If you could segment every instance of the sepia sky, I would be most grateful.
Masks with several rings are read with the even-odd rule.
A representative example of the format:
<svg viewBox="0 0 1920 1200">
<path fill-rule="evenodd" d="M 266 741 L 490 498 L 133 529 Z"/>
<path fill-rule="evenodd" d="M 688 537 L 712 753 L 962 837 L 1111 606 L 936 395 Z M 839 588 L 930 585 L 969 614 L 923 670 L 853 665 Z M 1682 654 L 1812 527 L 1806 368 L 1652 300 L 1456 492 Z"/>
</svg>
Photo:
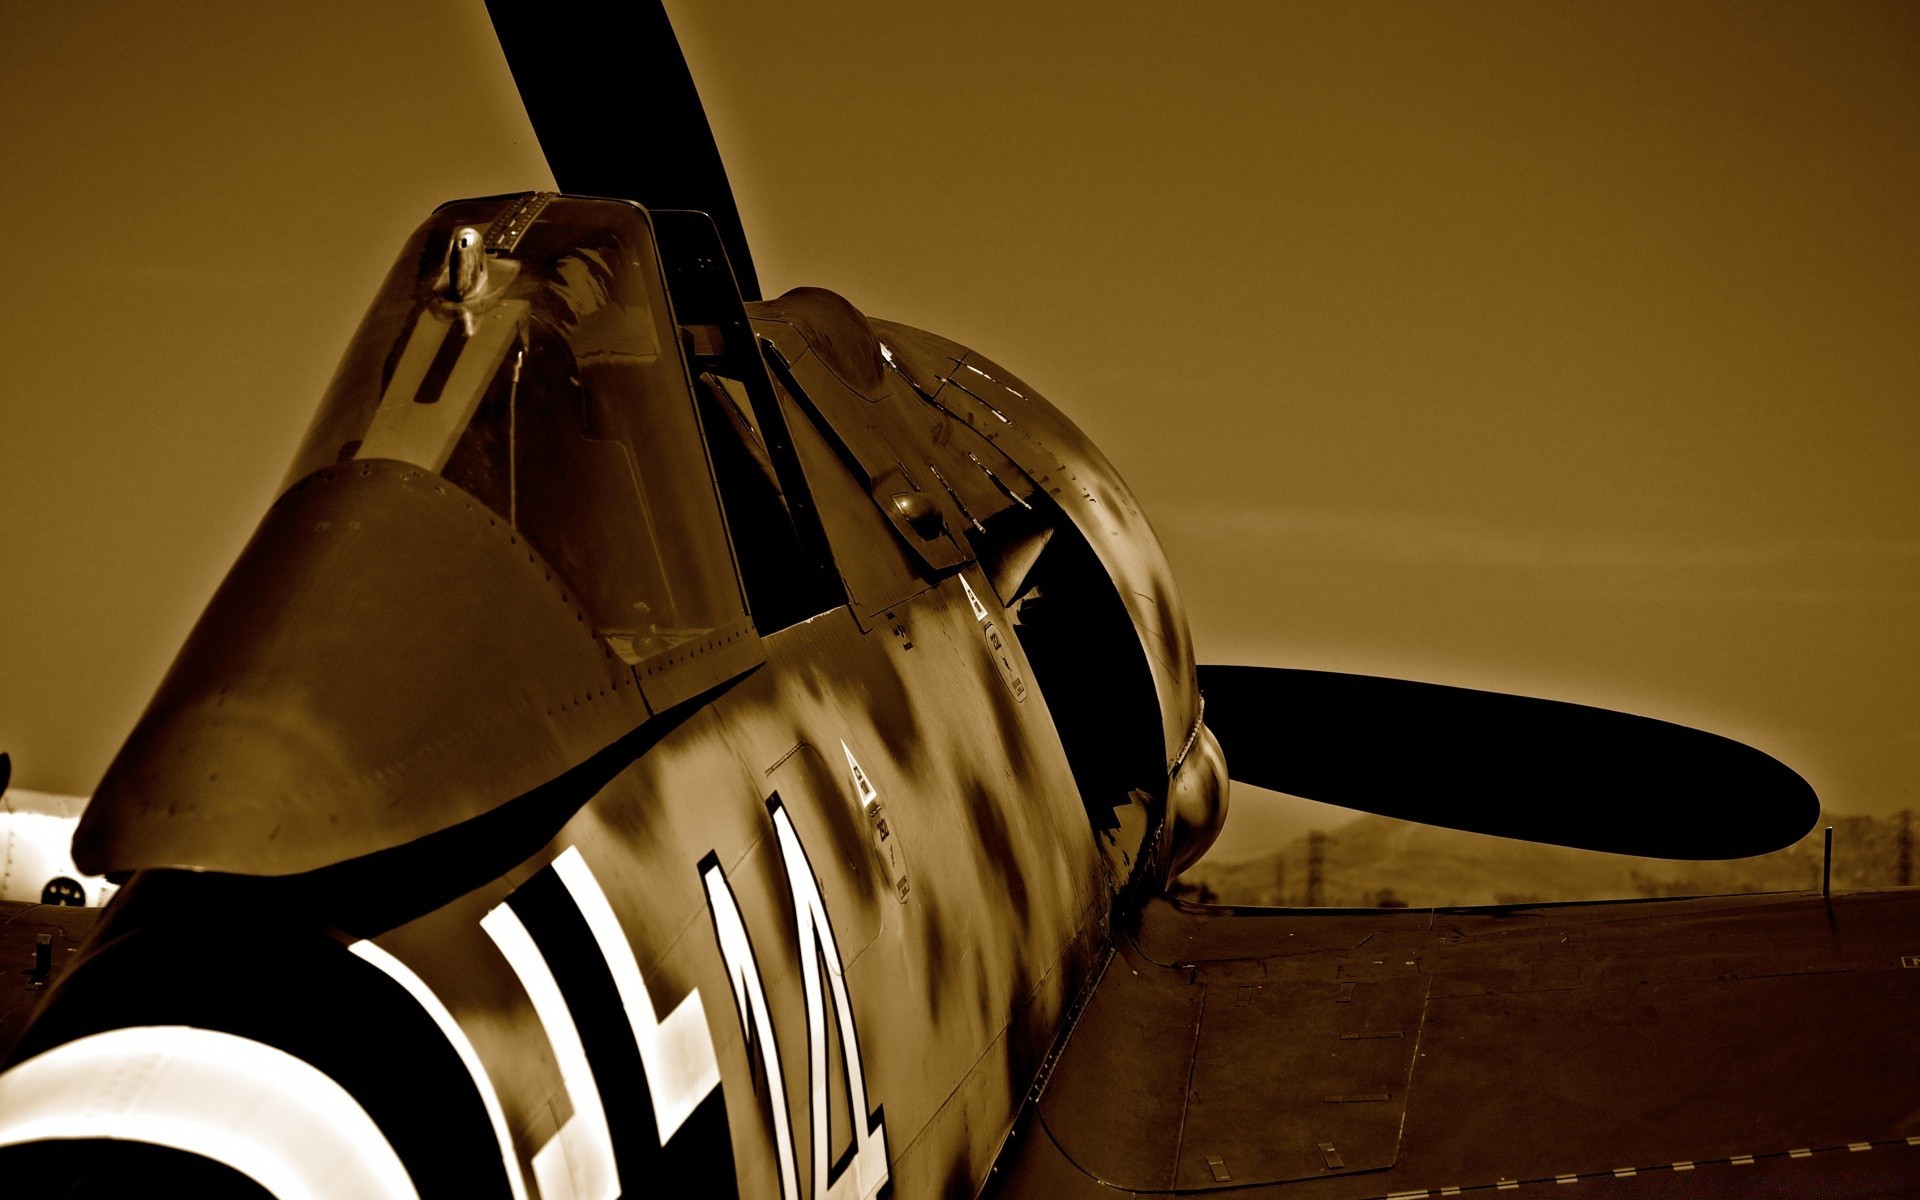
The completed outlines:
<svg viewBox="0 0 1920 1200">
<path fill-rule="evenodd" d="M 1202 659 L 1394 674 L 1605 705 L 1706 727 L 1755 744 L 1798 768 L 1836 809 L 1885 813 L 1920 800 L 1920 7 L 1894 3 L 1267 3 L 747 4 L 669 3 L 731 173 L 765 288 L 826 285 L 866 309 L 976 346 L 1049 396 L 1087 429 L 1135 486 L 1182 579 Z M 169 6 L 0 0 L 0 166 L 7 350 L 0 363 L 0 738 L 22 787 L 88 792 L 271 495 L 353 326 L 406 233 L 443 198 L 552 186 L 479 3 Z M 617 48 L 587 44 L 582 69 L 619 70 Z"/>
</svg>

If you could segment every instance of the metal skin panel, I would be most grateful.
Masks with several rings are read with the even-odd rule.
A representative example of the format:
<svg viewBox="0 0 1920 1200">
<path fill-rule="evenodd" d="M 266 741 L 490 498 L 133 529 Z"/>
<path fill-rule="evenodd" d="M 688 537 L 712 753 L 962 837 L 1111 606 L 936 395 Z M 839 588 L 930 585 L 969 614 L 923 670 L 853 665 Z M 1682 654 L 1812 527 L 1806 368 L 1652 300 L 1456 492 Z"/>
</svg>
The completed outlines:
<svg viewBox="0 0 1920 1200">
<path fill-rule="evenodd" d="M 752 307 L 759 331 L 775 343 L 810 415 L 821 424 L 930 578 L 973 556 L 969 541 L 987 533 L 988 523 L 1011 508 L 1026 509 L 1035 485 L 989 442 L 973 435 L 892 360 L 893 350 L 877 335 L 876 326 L 840 297 L 821 288 L 800 288 Z M 925 505 L 921 519 L 910 519 L 901 506 L 911 497 Z"/>
<path fill-rule="evenodd" d="M 1911 1018 L 1920 997 L 1920 958 L 1911 955 L 1920 891 L 1905 889 L 1831 897 L 1792 894 L 1419 912 L 1232 909 L 1150 901 L 1087 1005 L 1038 1105 L 996 1173 L 996 1197 L 1113 1198 L 1131 1189 L 1340 1200 L 1581 1187 L 1610 1196 L 1907 1196 L 1920 1172 L 1920 1032 Z M 1154 1104 L 1163 1121 L 1141 1120 Z"/>
<path fill-rule="evenodd" d="M 1038 982 L 1071 967 L 1061 958 L 1099 911 L 1102 891 L 1090 860 L 1061 850 L 1092 842 L 1057 749 L 1035 739 L 1045 713 L 1008 700 L 960 588 L 954 580 L 899 610 L 912 643 L 883 631 L 861 635 L 843 612 L 769 638 L 770 668 L 742 683 L 727 704 L 767 695 L 763 730 L 737 707 L 726 724 L 729 741 L 753 744 L 741 761 L 762 761 L 754 804 L 728 809 L 752 823 L 713 847 L 744 912 L 770 998 L 802 1146 L 806 1120 L 798 1105 L 804 1029 L 791 901 L 763 802 L 793 767 L 794 733 L 810 745 L 848 745 L 887 809 L 912 874 L 909 895 L 899 902 L 877 874 L 871 840 L 844 764 L 821 755 L 838 780 L 815 808 L 804 791 L 780 793 L 796 820 L 840 938 L 870 1098 L 884 1106 L 895 1195 L 924 1194 L 953 1175 L 981 1179 L 992 1154 L 970 1149 L 965 1125 L 928 1126 L 959 1114 L 951 1099 L 996 1079 L 992 1092 L 1017 1091 L 1036 1045 L 1009 1048 L 1007 1028 L 1023 1021 L 1048 1025 L 1052 992 L 1029 1001 Z M 716 1019 L 716 1039 L 726 1080 L 751 1074 L 740 1027 Z M 753 1092 L 727 1088 L 730 1126 L 753 1130 L 764 1124 Z M 743 1194 L 773 1195 L 771 1163 L 755 1171 L 742 1167 Z M 714 1013 L 728 991 L 716 961 L 698 985 Z M 859 670 L 825 675 L 818 663 L 863 662 Z M 1007 1119 L 990 1109 L 971 1114 L 1000 1132 Z M 869 919 L 879 932 L 863 950 L 855 948 Z M 970 713 L 1001 713 L 990 733 Z M 865 856 L 866 878 L 845 865 Z M 674 795 L 677 786 L 663 779 L 655 788 Z"/>
<path fill-rule="evenodd" d="M 889 398 L 877 401 L 845 380 L 849 363 L 870 356 L 875 364 L 866 388 L 884 398 L 887 380 L 878 367 L 877 343 L 859 338 L 865 322 L 849 330 L 854 321 L 825 303 L 790 294 L 779 301 L 753 305 L 756 330 L 773 345 L 775 374 L 858 477 L 869 498 L 889 522 L 927 580 L 936 579 L 971 557 L 954 533 L 965 524 L 958 509 L 925 462 L 898 448 L 903 440 L 895 426 L 896 408 Z M 823 327 L 840 335 L 834 341 Z"/>
<path fill-rule="evenodd" d="M 159 866 L 270 875 L 295 874 L 402 844 L 472 818 L 557 776 L 649 718 L 630 670 L 596 642 L 568 593 L 512 529 L 449 484 L 406 464 L 370 460 L 319 471 L 276 502 L 214 598 L 101 784 L 75 838 L 76 860 L 93 874 Z"/>
<path fill-rule="evenodd" d="M 1137 501 L 1108 459 L 1060 410 L 1012 374 L 980 354 L 934 334 L 885 321 L 873 322 L 901 371 L 942 408 L 965 421 L 978 436 L 992 443 L 1048 494 L 1080 529 L 1108 571 L 1137 629 L 1151 667 L 1163 717 L 1164 750 L 1169 768 L 1177 761 L 1200 717 L 1193 650 L 1185 610 L 1165 555 Z"/>
<path fill-rule="evenodd" d="M 852 753 L 835 744 L 825 751 L 810 744 L 798 743 L 762 774 L 768 796 L 778 795 L 796 829 L 824 889 L 829 879 L 847 900 L 833 914 L 839 954 L 846 963 L 856 962 L 881 931 L 888 901 L 905 903 L 887 877 L 891 865 L 876 849 L 846 759 Z M 898 856 L 911 893 L 911 860 L 904 848 Z M 889 817 L 889 838 L 904 847 L 905 835 Z M 852 823 L 846 818 L 849 808 L 862 820 Z"/>
<path fill-rule="evenodd" d="M 806 1016 L 789 884 L 773 841 L 766 800 L 776 791 L 793 816 L 840 944 L 870 1104 L 884 1110 L 894 1195 L 930 1194 L 983 1181 L 1027 1083 L 1085 971 L 1107 901 L 1086 824 L 1041 697 L 1012 700 L 959 580 L 949 580 L 896 612 L 911 638 L 860 631 L 844 608 L 770 637 L 768 665 L 707 702 L 615 773 L 562 824 L 516 863 L 461 893 L 404 905 L 389 876 L 363 876 L 360 903 L 347 904 L 321 874 L 284 881 L 205 877 L 227 887 L 187 912 L 214 913 L 241 902 L 263 914 L 245 929 L 248 945 L 281 943 L 314 923 L 354 925 L 414 971 L 457 1018 L 497 1089 L 516 1151 L 529 1163 L 573 1115 L 560 1070 L 527 995 L 479 925 L 487 911 L 529 890 L 563 846 L 578 847 L 618 915 L 660 1017 L 699 993 L 719 1063 L 727 1151 L 716 1152 L 711 1118 L 699 1169 L 750 1196 L 777 1193 L 765 1093 L 734 1011 L 696 869 L 707 855 L 718 859 L 739 899 L 789 1071 L 785 1110 L 807 1179 Z M 171 1016 L 217 1007 L 191 981 L 195 921 L 173 905 L 126 908 L 62 986 L 74 999 L 49 1004 L 26 1052 L 116 1022 L 115 1009 L 97 1000 L 126 979 L 107 948 L 166 947 L 181 967 L 166 983 Z M 885 806 L 912 875 L 904 901 L 883 880 L 842 741 Z M 292 991 L 314 986 L 307 973 L 278 970 L 271 961 L 233 964 L 257 1009 L 302 1011 Z M 460 865 L 413 859 L 405 875 L 444 890 L 460 886 L 470 853 L 447 848 Z M 438 1128 L 464 1146 L 493 1144 L 476 1100 L 467 1119 Z M 175 872 L 139 872 L 135 889 L 156 892 Z M 428 910 L 381 932 L 383 904 L 399 915 L 430 904 Z M 555 950 L 553 970 L 564 992 L 571 969 Z M 1005 619 L 976 573 L 971 589 Z M 471 1091 L 449 1065 L 442 1087 Z M 527 832 L 494 835 L 506 851 Z M 616 1149 L 645 1143 L 615 1131 Z M 597 1042 L 581 1018 L 590 1058 Z"/>
<path fill-rule="evenodd" d="M 774 393 L 785 418 L 795 453 L 803 467 L 852 610 L 864 629 L 882 625 L 885 612 L 930 588 L 922 560 L 913 555 L 854 471 L 835 450 L 825 434 L 784 387 L 776 384 Z"/>
</svg>

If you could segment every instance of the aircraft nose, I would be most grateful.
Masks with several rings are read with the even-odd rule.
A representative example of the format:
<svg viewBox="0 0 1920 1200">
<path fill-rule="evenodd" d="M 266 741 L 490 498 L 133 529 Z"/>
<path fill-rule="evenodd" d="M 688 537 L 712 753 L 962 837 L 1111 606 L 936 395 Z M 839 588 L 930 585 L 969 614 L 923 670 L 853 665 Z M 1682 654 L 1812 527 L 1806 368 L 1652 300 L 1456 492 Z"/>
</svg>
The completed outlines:
<svg viewBox="0 0 1920 1200">
<path fill-rule="evenodd" d="M 91 874 L 166 866 L 257 875 L 303 872 L 402 844 L 476 816 L 556 776 L 649 718 L 631 670 L 602 643 L 555 573 L 501 518 L 445 480 L 402 462 L 368 460 L 343 463 L 308 476 L 276 501 L 218 591 L 105 776 L 74 838 L 74 859 Z"/>
</svg>

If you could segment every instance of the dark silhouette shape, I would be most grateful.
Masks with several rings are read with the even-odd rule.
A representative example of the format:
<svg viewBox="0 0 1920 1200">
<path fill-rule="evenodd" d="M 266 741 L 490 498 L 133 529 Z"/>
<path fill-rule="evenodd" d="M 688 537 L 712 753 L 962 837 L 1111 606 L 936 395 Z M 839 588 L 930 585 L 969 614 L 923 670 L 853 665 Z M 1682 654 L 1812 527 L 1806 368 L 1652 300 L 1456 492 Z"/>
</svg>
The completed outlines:
<svg viewBox="0 0 1920 1200">
<path fill-rule="evenodd" d="M 1717 859 L 1747 857 L 1783 848 L 1807 833 L 1820 814 L 1812 787 L 1788 767 L 1757 750 L 1711 733 L 1599 708 L 1401 680 L 1311 671 L 1234 666 L 1199 667 L 1208 724 L 1220 741 L 1233 779 L 1309 799 L 1412 821 L 1571 847 L 1662 858 Z"/>
</svg>

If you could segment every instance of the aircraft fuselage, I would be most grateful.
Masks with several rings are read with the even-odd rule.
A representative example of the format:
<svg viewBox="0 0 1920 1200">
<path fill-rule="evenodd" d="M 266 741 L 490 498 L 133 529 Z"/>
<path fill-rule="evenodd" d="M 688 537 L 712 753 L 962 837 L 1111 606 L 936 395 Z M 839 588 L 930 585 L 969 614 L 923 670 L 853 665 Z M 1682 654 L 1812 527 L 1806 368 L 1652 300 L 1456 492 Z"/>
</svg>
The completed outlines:
<svg viewBox="0 0 1920 1200">
<path fill-rule="evenodd" d="M 108 775 L 75 845 L 80 863 L 131 883 L 12 1053 L 0 1086 L 0 1140 L 36 1170 L 132 1175 L 179 1151 L 270 1188 L 318 1194 L 614 1196 L 668 1180 L 715 1194 L 800 1197 L 951 1194 L 978 1190 L 1074 997 L 1089 979 L 1118 897 L 1200 853 L 1219 823 L 1225 775 L 1200 719 L 1186 626 L 1159 550 L 1117 474 L 1058 412 L 994 365 L 928 334 L 868 320 L 831 294 L 803 292 L 743 308 L 703 220 L 609 201 L 511 197 L 446 205 L 409 244 L 356 340 L 292 474 Z M 216 1097 L 239 1088 L 270 1095 L 240 1125 Z M 107 1105 L 131 1063 L 144 1064 L 144 1091 Z"/>
</svg>

